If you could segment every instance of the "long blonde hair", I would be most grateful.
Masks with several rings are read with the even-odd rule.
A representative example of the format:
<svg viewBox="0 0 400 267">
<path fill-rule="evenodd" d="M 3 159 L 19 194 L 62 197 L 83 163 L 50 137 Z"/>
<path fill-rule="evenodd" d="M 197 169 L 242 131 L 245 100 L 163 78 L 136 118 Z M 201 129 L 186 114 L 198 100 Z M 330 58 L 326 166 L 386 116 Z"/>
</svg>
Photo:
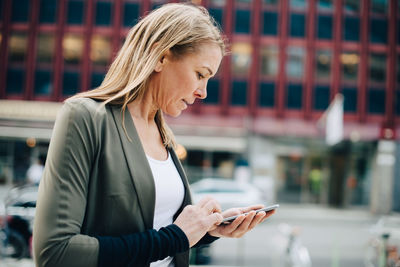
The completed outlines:
<svg viewBox="0 0 400 267">
<path fill-rule="evenodd" d="M 213 19 L 205 8 L 188 4 L 178 4 L 166 4 L 153 11 L 143 18 L 130 30 L 122 47 L 110 67 L 101 85 L 95 89 L 77 94 L 72 98 L 85 97 L 103 101 L 103 105 L 109 104 L 118 105 L 122 105 L 123 127 L 127 135 L 124 121 L 125 111 L 128 104 L 132 101 L 142 96 L 147 88 L 148 80 L 161 56 L 168 50 L 172 51 L 173 56 L 177 58 L 186 54 L 195 52 L 197 47 L 205 42 L 211 42 L 217 44 L 221 49 L 223 56 L 225 53 L 225 43 L 220 30 Z M 158 127 L 165 146 L 172 147 L 176 147 L 175 139 L 172 132 L 165 122 L 162 111 L 158 110 L 155 116 L 155 121 Z"/>
</svg>

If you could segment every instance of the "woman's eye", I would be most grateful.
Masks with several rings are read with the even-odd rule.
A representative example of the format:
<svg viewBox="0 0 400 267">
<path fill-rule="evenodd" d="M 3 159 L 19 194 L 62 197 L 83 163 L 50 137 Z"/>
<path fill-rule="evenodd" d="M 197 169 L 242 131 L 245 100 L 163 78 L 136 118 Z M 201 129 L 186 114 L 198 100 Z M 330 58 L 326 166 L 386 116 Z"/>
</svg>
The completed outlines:
<svg viewBox="0 0 400 267">
<path fill-rule="evenodd" d="M 205 77 L 199 72 L 197 72 L 198 79 L 201 79 Z"/>
</svg>

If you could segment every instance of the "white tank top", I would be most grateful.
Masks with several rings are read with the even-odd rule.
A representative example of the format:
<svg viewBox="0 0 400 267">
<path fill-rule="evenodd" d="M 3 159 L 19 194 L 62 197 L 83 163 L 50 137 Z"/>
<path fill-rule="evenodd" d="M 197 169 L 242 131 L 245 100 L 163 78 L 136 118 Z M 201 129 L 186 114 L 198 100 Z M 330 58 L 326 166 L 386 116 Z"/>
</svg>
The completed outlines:
<svg viewBox="0 0 400 267">
<path fill-rule="evenodd" d="M 148 156 L 147 157 L 154 178 L 156 199 L 155 204 L 155 211 L 153 227 L 154 229 L 158 230 L 162 227 L 167 226 L 173 222 L 173 216 L 181 206 L 184 198 L 184 187 L 180 176 L 169 152 L 168 153 L 168 158 L 164 161 L 156 160 Z M 172 256 L 150 264 L 151 267 L 173 267 L 174 265 Z"/>
</svg>

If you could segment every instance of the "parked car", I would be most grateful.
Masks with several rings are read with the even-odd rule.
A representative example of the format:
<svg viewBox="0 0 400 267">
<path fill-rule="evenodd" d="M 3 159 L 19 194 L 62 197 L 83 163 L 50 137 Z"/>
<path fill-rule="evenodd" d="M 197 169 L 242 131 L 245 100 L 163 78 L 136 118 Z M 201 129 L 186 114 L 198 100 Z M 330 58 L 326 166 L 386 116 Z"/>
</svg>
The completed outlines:
<svg viewBox="0 0 400 267">
<path fill-rule="evenodd" d="M 38 186 L 34 185 L 27 185 L 11 188 L 4 200 L 4 206 L 0 215 L 0 257 L 7 257 L 18 258 L 31 257 L 31 253 L 32 231 L 38 193 Z"/>
<path fill-rule="evenodd" d="M 252 205 L 257 204 L 269 204 L 263 200 L 261 191 L 253 185 L 248 183 L 243 183 L 228 179 L 224 178 L 206 178 L 194 183 L 190 185 L 194 204 L 196 203 L 201 199 L 206 196 L 210 196 L 217 200 L 220 204 L 223 211 L 224 210 L 234 207 L 243 207 Z"/>
</svg>

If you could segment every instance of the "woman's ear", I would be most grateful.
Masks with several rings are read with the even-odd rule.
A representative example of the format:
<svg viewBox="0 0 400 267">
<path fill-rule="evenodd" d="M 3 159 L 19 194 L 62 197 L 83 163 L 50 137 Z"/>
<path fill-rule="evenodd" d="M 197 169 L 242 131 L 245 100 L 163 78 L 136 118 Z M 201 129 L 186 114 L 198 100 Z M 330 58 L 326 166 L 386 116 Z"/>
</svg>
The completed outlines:
<svg viewBox="0 0 400 267">
<path fill-rule="evenodd" d="M 163 68 L 166 64 L 168 60 L 169 59 L 171 54 L 170 50 L 167 50 L 160 58 L 157 63 L 154 69 L 154 71 L 159 72 L 161 72 Z"/>
</svg>

